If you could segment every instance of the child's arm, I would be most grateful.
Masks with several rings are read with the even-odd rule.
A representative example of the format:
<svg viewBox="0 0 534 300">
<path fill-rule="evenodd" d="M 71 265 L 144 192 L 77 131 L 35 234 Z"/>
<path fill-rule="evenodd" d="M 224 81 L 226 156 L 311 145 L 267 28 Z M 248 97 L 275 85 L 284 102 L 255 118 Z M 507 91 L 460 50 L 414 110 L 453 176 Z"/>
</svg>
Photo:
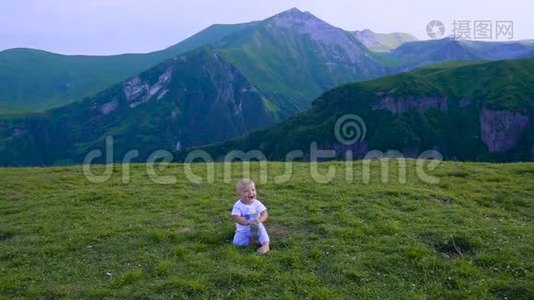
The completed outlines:
<svg viewBox="0 0 534 300">
<path fill-rule="evenodd" d="M 260 216 L 257 220 L 257 224 L 265 222 L 268 218 L 268 214 L 267 210 L 264 210 L 260 215 Z"/>
<path fill-rule="evenodd" d="M 246 225 L 244 226 L 250 225 L 250 222 L 243 217 L 242 217 L 239 215 L 232 215 L 232 219 L 236 222 L 242 225 Z"/>
</svg>

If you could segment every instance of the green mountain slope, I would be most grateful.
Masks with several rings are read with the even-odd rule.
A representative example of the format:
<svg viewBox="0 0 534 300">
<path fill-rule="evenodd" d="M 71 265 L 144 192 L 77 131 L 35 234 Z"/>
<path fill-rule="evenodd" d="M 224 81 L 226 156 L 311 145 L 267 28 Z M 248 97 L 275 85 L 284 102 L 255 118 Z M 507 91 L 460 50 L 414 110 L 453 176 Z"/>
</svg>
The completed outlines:
<svg viewBox="0 0 534 300">
<path fill-rule="evenodd" d="M 115 146 L 115 157 L 122 158 L 129 150 L 138 150 L 141 158 L 146 158 L 154 150 L 171 150 L 225 140 L 272 123 L 277 117 L 269 100 L 234 66 L 213 50 L 206 47 L 169 60 L 126 81 L 115 85 L 93 96 L 69 105 L 42 113 L 22 117 L 18 116 L 0 119 L 0 165 L 34 165 L 81 162 L 92 149 L 102 147 L 107 136 L 114 138 Z"/>
<path fill-rule="evenodd" d="M 12 165 L 45 164 L 79 162 L 92 149 L 103 144 L 106 136 L 113 136 L 120 150 L 117 157 L 132 149 L 142 149 L 143 156 L 155 149 L 172 149 L 207 144 L 241 135 L 253 129 L 267 126 L 276 120 L 306 109 L 312 99 L 323 91 L 339 84 L 381 74 L 385 71 L 368 55 L 369 51 L 349 33 L 329 25 L 310 14 L 293 9 L 263 21 L 235 26 L 215 26 L 180 44 L 192 47 L 202 42 L 215 41 L 215 37 L 227 35 L 214 43 L 213 50 L 204 53 L 204 57 L 213 55 L 235 69 L 229 75 L 216 64 L 206 63 L 203 59 L 187 58 L 173 67 L 173 79 L 180 80 L 179 84 L 157 88 L 168 91 L 157 104 L 139 105 L 144 109 L 132 110 L 117 110 L 126 94 L 124 85 L 136 78 L 114 86 L 80 102 L 44 113 L 26 117 L 9 118 L 0 123 L 0 153 L 4 154 L 0 163 Z M 146 89 L 151 90 L 165 71 L 159 67 L 148 69 L 140 79 L 141 90 L 143 81 L 149 82 Z M 244 98 L 242 108 L 239 99 L 243 94 L 253 95 L 253 100 Z M 214 76 L 223 77 L 222 81 L 214 80 Z M 181 101 L 177 108 L 175 96 Z M 239 80 L 235 80 L 234 73 L 239 75 Z M 234 125 L 234 115 L 239 118 Z M 147 74 L 156 74 L 151 77 L 145 78 Z M 233 85 L 229 92 L 227 84 Z"/>
<path fill-rule="evenodd" d="M 263 21 L 245 30 L 225 38 L 219 47 L 220 52 L 242 70 L 245 75 L 258 85 L 260 89 L 276 102 L 280 109 L 282 116 L 288 116 L 308 108 L 311 101 L 325 91 L 341 84 L 359 80 L 381 76 L 386 73 L 384 67 L 370 55 L 370 51 L 349 32 L 332 26 L 309 13 L 293 8 Z"/>
<path fill-rule="evenodd" d="M 8 106 L 0 106 L 0 116 L 12 115 L 17 114 L 19 114 L 28 113 L 26 112 L 12 108 Z"/>
<path fill-rule="evenodd" d="M 187 52 L 206 45 L 210 45 L 214 46 L 221 42 L 222 39 L 232 34 L 256 25 L 258 21 L 238 24 L 216 24 L 212 25 L 198 33 L 176 44 L 161 51 L 156 52 L 163 56 L 167 56 L 169 52 L 178 54 Z"/>
<path fill-rule="evenodd" d="M 439 40 L 417 41 L 407 42 L 394 49 L 388 53 L 382 53 L 378 54 L 383 61 L 395 69 L 405 71 L 420 66 L 431 64 L 438 62 L 458 60 L 499 60 L 525 58 L 532 57 L 532 52 L 534 48 L 534 43 L 527 41 L 501 42 L 487 42 L 464 40 L 459 40 L 451 38 L 447 38 Z"/>
<path fill-rule="evenodd" d="M 394 49 L 407 42 L 417 41 L 417 38 L 409 34 L 405 33 L 396 33 L 386 34 L 376 33 L 366 28 L 365 30 L 353 32 L 353 35 L 370 50 L 380 52 L 388 52 Z"/>
<path fill-rule="evenodd" d="M 266 20 L 234 25 L 214 25 L 183 41 L 164 50 L 145 54 L 130 54 L 111 56 L 69 56 L 28 49 L 13 49 L 0 52 L 0 104 L 27 110 L 39 110 L 62 105 L 89 96 L 106 88 L 112 84 L 134 75 L 164 60 L 208 44 L 216 48 L 229 60 L 233 63 L 266 94 L 275 101 L 282 116 L 288 116 L 298 111 L 302 111 L 308 108 L 311 101 L 323 92 L 340 84 L 376 77 L 386 74 L 384 67 L 371 55 L 369 51 L 353 33 L 334 27 L 306 12 L 302 12 L 297 9 L 291 9 Z M 380 40 L 387 41 L 384 34 Z"/>
<path fill-rule="evenodd" d="M 7 105 L 24 109 L 39 110 L 55 106 L 60 106 L 97 92 L 116 82 L 124 79 L 153 65 L 158 62 L 152 59 L 143 60 L 141 55 L 99 56 L 66 56 L 33 49 L 11 49 L 0 52 L 0 104 Z"/>
<path fill-rule="evenodd" d="M 252 25 L 253 23 L 231 25 L 213 25 L 185 40 L 166 49 L 145 54 L 129 54 L 106 56 L 64 55 L 33 49 L 8 49 L 0 52 L 0 105 L 26 110 L 39 111 L 63 105 L 90 96 L 107 88 L 111 85 L 135 75 L 167 59 L 205 45 L 215 43 L 224 37 Z"/>
<path fill-rule="evenodd" d="M 422 68 L 411 72 L 343 86 L 327 92 L 315 100 L 311 109 L 270 128 L 224 143 L 202 148 L 216 157 L 224 155 L 233 149 L 260 150 L 270 159 L 283 159 L 291 150 L 300 149 L 309 155 L 311 142 L 316 142 L 324 149 L 335 149 L 338 156 L 344 155 L 346 150 L 352 150 L 357 157 L 362 157 L 372 150 L 396 150 L 407 156 L 416 156 L 426 150 L 438 150 L 446 159 L 477 160 L 534 160 L 534 75 L 531 71 L 534 67 L 534 59 L 472 63 L 467 65 L 454 63 Z M 336 120 L 346 114 L 356 114 L 362 118 L 366 128 L 365 139 L 349 146 L 342 145 L 334 132 Z M 364 125 L 356 124 L 362 129 Z"/>
<path fill-rule="evenodd" d="M 365 80 L 412 69 L 416 67 L 447 61 L 468 60 L 491 60 L 529 57 L 530 53 L 534 48 L 534 44 L 526 41 L 503 43 L 487 43 L 475 41 L 462 41 L 451 39 L 416 41 L 414 37 L 403 33 L 380 34 L 365 30 L 361 32 L 349 32 L 333 26 L 319 19 L 310 13 L 293 8 L 262 21 L 249 23 L 248 26 L 227 35 L 216 43 L 212 43 L 219 53 L 235 65 L 275 104 L 279 114 L 283 118 L 308 109 L 312 100 L 325 91 L 340 85 L 351 82 Z"/>
<path fill-rule="evenodd" d="M 200 163 L 189 166 L 192 173 L 203 178 L 200 184 L 188 180 L 186 165 L 172 164 L 162 169 L 154 168 L 160 177 L 169 176 L 177 181 L 171 184 L 161 184 L 153 181 L 144 164 L 131 164 L 128 176 L 121 165 L 115 165 L 109 180 L 98 184 L 90 183 L 83 174 L 81 166 L 46 168 L 0 168 L 0 298 L 67 298 L 71 299 L 105 298 L 122 299 L 219 298 L 223 295 L 238 299 L 258 298 L 258 285 L 266 298 L 449 299 L 534 299 L 534 192 L 534 163 L 502 164 L 444 162 L 428 174 L 439 179 L 437 184 L 424 183 L 417 175 L 414 160 L 407 163 L 406 184 L 399 183 L 396 164 L 391 163 L 388 183 L 380 181 L 382 171 L 379 161 L 371 164 L 371 181 L 367 184 L 362 183 L 363 163 L 359 160 L 352 168 L 353 180 L 347 180 L 345 163 L 328 162 L 318 163 L 318 174 L 327 174 L 332 166 L 338 171 L 329 183 L 318 183 L 310 176 L 311 164 L 294 163 L 290 180 L 277 184 L 274 178 L 288 173 L 284 163 L 267 163 L 268 181 L 259 183 L 260 165 L 252 162 L 251 176 L 258 181 L 259 198 L 269 209 L 269 218 L 265 225 L 270 234 L 272 251 L 266 256 L 258 257 L 252 248 L 235 248 L 231 243 L 235 226 L 230 218 L 230 210 L 236 199 L 233 182 L 244 175 L 239 163 L 235 163 L 230 183 L 224 182 L 225 166 L 219 163 L 214 164 L 214 182 L 206 183 L 206 166 Z M 92 166 L 95 174 L 104 174 L 104 166 Z"/>
</svg>

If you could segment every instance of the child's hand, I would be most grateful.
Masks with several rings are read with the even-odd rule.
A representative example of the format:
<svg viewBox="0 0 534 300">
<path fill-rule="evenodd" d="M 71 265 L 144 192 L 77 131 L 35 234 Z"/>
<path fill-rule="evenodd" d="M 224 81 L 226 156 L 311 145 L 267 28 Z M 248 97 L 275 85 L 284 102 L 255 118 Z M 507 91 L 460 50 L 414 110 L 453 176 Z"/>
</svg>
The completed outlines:
<svg viewBox="0 0 534 300">
<path fill-rule="evenodd" d="M 250 224 L 260 225 L 259 224 L 261 223 L 259 219 L 257 219 L 250 222 Z"/>
</svg>

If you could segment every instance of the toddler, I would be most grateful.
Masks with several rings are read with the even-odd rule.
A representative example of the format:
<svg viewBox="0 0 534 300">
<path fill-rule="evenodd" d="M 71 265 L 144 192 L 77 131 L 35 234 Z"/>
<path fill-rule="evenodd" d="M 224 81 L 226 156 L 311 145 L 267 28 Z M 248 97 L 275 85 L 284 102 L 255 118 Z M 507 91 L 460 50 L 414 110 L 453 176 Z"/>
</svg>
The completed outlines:
<svg viewBox="0 0 534 300">
<path fill-rule="evenodd" d="M 234 205 L 231 214 L 233 219 L 236 223 L 236 229 L 233 241 L 233 244 L 237 246 L 244 246 L 253 245 L 258 242 L 259 242 L 261 246 L 257 251 L 260 255 L 266 254 L 269 250 L 269 237 L 263 223 L 267 220 L 268 216 L 267 209 L 260 201 L 256 199 L 257 195 L 254 182 L 249 179 L 240 179 L 236 185 L 236 190 L 240 198 Z"/>
</svg>

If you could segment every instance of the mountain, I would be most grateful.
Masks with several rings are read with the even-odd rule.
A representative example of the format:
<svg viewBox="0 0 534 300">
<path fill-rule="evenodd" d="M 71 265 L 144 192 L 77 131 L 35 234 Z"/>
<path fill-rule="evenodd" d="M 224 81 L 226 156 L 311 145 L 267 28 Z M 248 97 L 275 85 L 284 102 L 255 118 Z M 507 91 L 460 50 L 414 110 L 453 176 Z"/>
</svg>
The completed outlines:
<svg viewBox="0 0 534 300">
<path fill-rule="evenodd" d="M 485 42 L 465 40 L 460 42 L 467 47 L 473 52 L 481 59 L 494 60 L 498 60 L 531 57 L 534 49 L 534 40 L 528 40 L 513 42 L 501 43 L 503 42 Z"/>
<path fill-rule="evenodd" d="M 316 143 L 323 149 L 333 149 L 340 158 L 348 149 L 353 150 L 356 157 L 361 158 L 371 150 L 397 150 L 406 156 L 415 157 L 427 150 L 438 150 L 446 159 L 511 161 L 516 160 L 534 160 L 534 60 L 529 59 L 489 62 L 475 62 L 443 63 L 388 77 L 346 85 L 327 92 L 313 102 L 312 108 L 272 127 L 252 133 L 244 137 L 202 148 L 215 157 L 220 157 L 232 150 L 261 150 L 269 159 L 284 159 L 286 154 L 293 150 L 303 150 L 309 159 L 311 141 Z M 357 114 L 362 120 L 356 119 L 343 133 L 361 134 L 360 139 L 347 146 L 337 139 L 334 131 L 336 120 L 347 114 Z M 188 152 L 182 152 L 182 158 Z"/>
<path fill-rule="evenodd" d="M 120 81 L 124 80 L 141 72 L 167 59 L 205 45 L 215 43 L 224 37 L 254 24 L 248 23 L 232 25 L 213 25 L 183 41 L 166 49 L 145 54 L 128 54 L 105 56 L 71 55 L 63 55 L 40 50 L 19 48 L 0 51 L 0 106 L 7 106 L 17 110 L 41 111 L 53 107 L 61 106 L 94 94 Z"/>
<path fill-rule="evenodd" d="M 59 106 L 94 94 L 119 81 L 124 80 L 164 60 L 206 45 L 219 49 L 220 53 L 237 66 L 271 98 L 275 100 L 282 117 L 307 109 L 311 101 L 325 91 L 338 85 L 354 81 L 386 75 L 387 71 L 366 46 L 352 33 L 332 26 L 309 13 L 293 8 L 265 20 L 235 25 L 214 25 L 183 41 L 164 50 L 145 54 L 130 54 L 107 56 L 62 55 L 33 49 L 11 49 L 0 52 L 0 106 L 7 106 L 18 109 L 36 111 Z M 374 34 L 386 43 L 387 35 Z"/>
<path fill-rule="evenodd" d="M 398 33 L 388 34 L 378 34 L 371 31 L 351 32 L 333 26 L 319 19 L 312 14 L 293 8 L 231 34 L 220 40 L 215 47 L 224 56 L 234 64 L 275 103 L 281 119 L 308 109 L 312 100 L 320 96 L 323 92 L 340 85 L 356 81 L 361 81 L 410 70 L 414 68 L 439 62 L 463 60 L 496 60 L 529 57 L 534 49 L 534 44 L 527 41 L 490 43 L 475 41 L 464 41 L 448 38 L 439 40 L 417 41 L 410 35 Z"/>
<path fill-rule="evenodd" d="M 388 53 L 390 58 L 398 62 L 400 69 L 407 70 L 420 66 L 426 65 L 438 62 L 454 60 L 476 60 L 480 59 L 473 51 L 460 41 L 455 39 L 445 38 L 446 39 L 409 42 L 402 45 Z"/>
<path fill-rule="evenodd" d="M 165 60 L 203 46 L 210 45 L 223 51 L 225 56 L 235 64 L 273 99 L 277 99 L 282 116 L 288 116 L 295 112 L 307 109 L 311 101 L 325 91 L 343 83 L 374 78 L 411 69 L 415 67 L 442 61 L 464 59 L 510 59 L 534 56 L 534 43 L 528 41 L 504 43 L 468 41 L 442 40 L 418 41 L 411 35 L 404 33 L 380 34 L 368 30 L 349 32 L 332 26 L 310 14 L 294 8 L 262 21 L 227 25 L 215 24 L 179 43 L 163 50 L 144 54 L 129 54 L 106 56 L 64 55 L 33 49 L 8 49 L 0 52 L 0 105 L 19 111 L 41 111 L 53 107 L 57 107 L 92 95 L 119 81 L 124 80 Z"/>
<path fill-rule="evenodd" d="M 153 65 L 158 62 L 151 59 L 142 59 L 142 55 L 94 56 L 74 56 L 62 55 L 34 49 L 11 49 L 0 52 L 0 104 L 16 108 L 30 110 L 42 110 L 46 108 L 62 105 L 97 92 L 116 82 L 135 74 Z"/>
<path fill-rule="evenodd" d="M 130 149 L 139 149 L 143 158 L 156 149 L 172 150 L 178 147 L 190 147 L 225 140 L 271 124 L 275 121 L 307 108 L 311 100 L 325 90 L 340 84 L 382 74 L 386 71 L 369 55 L 369 51 L 349 33 L 329 25 L 310 14 L 293 9 L 260 22 L 250 23 L 235 30 L 230 27 L 216 27 L 228 35 L 208 47 L 190 52 L 108 88 L 95 95 L 66 106 L 33 115 L 8 117 L 0 121 L 0 164 L 35 165 L 80 162 L 91 149 L 101 146 L 106 136 L 112 136 L 120 149 L 115 151 L 118 158 Z M 132 100 L 138 92 L 142 100 Z"/>
<path fill-rule="evenodd" d="M 378 77 L 412 69 L 418 66 L 449 60 L 468 59 L 506 59 L 528 57 L 534 53 L 534 44 L 530 42 L 492 43 L 457 41 L 449 39 L 424 41 L 416 41 L 412 35 L 402 33 L 382 34 L 367 30 L 351 32 L 332 26 L 309 13 L 293 8 L 265 20 L 239 24 L 226 25 L 216 24 L 175 45 L 163 50 L 145 54 L 129 54 L 106 56 L 62 55 L 34 49 L 11 49 L 0 52 L 0 105 L 18 111 L 41 111 L 53 107 L 57 107 L 92 95 L 120 81 L 124 80 L 165 60 L 206 45 L 216 48 L 274 101 L 282 118 L 308 108 L 311 101 L 325 91 L 341 84 Z"/>
<path fill-rule="evenodd" d="M 210 45 L 215 46 L 224 38 L 230 35 L 256 25 L 261 21 L 250 22 L 237 24 L 214 24 L 192 36 L 178 43 L 163 50 L 151 53 L 153 55 L 158 54 L 162 57 L 172 56 L 190 51 L 203 46 Z"/>
<path fill-rule="evenodd" d="M 444 61 L 461 60 L 502 60 L 532 57 L 532 52 L 534 49 L 534 44 L 532 41 L 502 42 L 486 42 L 467 40 L 461 40 L 450 38 L 435 40 L 406 42 L 381 57 L 390 62 L 395 62 L 389 65 L 398 70 L 409 70 L 416 67 Z"/>
<path fill-rule="evenodd" d="M 91 97 L 57 109 L 24 117 L 9 117 L 0 119 L 0 165 L 36 165 L 81 162 L 86 154 L 103 144 L 107 136 L 113 137 L 115 158 L 120 159 L 130 150 L 139 150 L 141 158 L 146 159 L 151 152 L 160 149 L 167 150 L 225 140 L 272 123 L 275 117 L 270 101 L 234 66 L 211 48 L 202 48 L 187 54 L 171 59 L 128 80 L 113 86 Z"/>
<path fill-rule="evenodd" d="M 368 29 L 361 31 L 356 31 L 352 33 L 356 38 L 359 41 L 363 44 L 369 49 L 373 51 L 380 52 L 388 52 L 394 49 L 407 42 L 417 41 L 417 38 L 409 34 L 405 33 L 396 33 L 386 34 L 376 33 Z"/>
<path fill-rule="evenodd" d="M 308 108 L 312 100 L 325 91 L 341 84 L 381 76 L 387 73 L 381 62 L 375 59 L 370 51 L 349 32 L 333 26 L 317 18 L 310 13 L 293 8 L 258 23 L 245 30 L 225 38 L 217 47 L 223 55 L 241 69 L 245 75 L 257 84 L 259 88 L 275 101 L 283 118 Z"/>
<path fill-rule="evenodd" d="M 457 41 L 447 39 L 436 41 L 408 42 L 389 52 L 372 52 L 352 33 L 327 24 L 310 13 L 292 9 L 262 21 L 238 25 L 214 26 L 175 47 L 172 51 L 179 51 L 205 43 L 211 44 L 176 57 L 105 89 L 100 92 L 71 104 L 41 113 L 28 115 L 13 113 L 0 119 L 0 165 L 42 165 L 80 162 L 91 149 L 102 147 L 107 136 L 113 136 L 117 148 L 114 156 L 119 160 L 128 150 L 139 149 L 141 158 L 145 158 L 155 149 L 169 150 L 192 147 L 223 141 L 272 124 L 309 108 L 312 101 L 327 90 L 343 84 L 374 78 L 433 62 L 454 59 L 478 59 L 484 47 L 477 50 Z M 522 51 L 514 51 L 515 55 L 524 55 Z"/>
</svg>

